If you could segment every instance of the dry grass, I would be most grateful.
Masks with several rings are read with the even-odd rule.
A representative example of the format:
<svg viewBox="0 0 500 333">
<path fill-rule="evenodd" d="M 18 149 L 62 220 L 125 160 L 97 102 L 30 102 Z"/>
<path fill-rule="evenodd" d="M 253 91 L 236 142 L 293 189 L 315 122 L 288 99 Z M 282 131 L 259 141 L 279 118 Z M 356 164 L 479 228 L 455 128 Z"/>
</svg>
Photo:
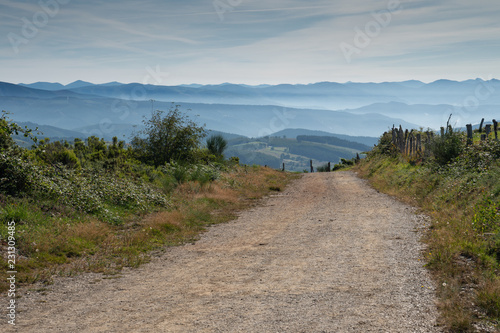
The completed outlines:
<svg viewBox="0 0 500 333">
<path fill-rule="evenodd" d="M 412 166 L 396 158 L 382 157 L 375 157 L 364 162 L 354 170 L 361 176 L 369 179 L 372 186 L 383 192 L 393 195 L 405 202 L 421 208 L 432 220 L 424 240 L 428 245 L 428 251 L 424 254 L 427 260 L 427 265 L 433 274 L 438 286 L 437 294 L 439 299 L 440 323 L 452 332 L 474 332 L 481 326 L 492 328 L 500 317 L 500 283 L 498 279 L 499 266 L 495 258 L 489 255 L 486 237 L 474 229 L 473 221 L 476 207 L 480 206 L 485 194 L 490 192 L 489 183 L 483 184 L 479 178 L 475 186 L 468 186 L 468 179 L 450 177 L 446 174 L 439 174 L 423 167 Z"/>
<path fill-rule="evenodd" d="M 50 283 L 54 275 L 70 276 L 82 272 L 98 272 L 108 274 L 116 274 L 125 266 L 136 267 L 148 261 L 151 251 L 192 241 L 211 224 L 225 222 L 235 218 L 238 211 L 253 205 L 270 191 L 270 186 L 284 188 L 295 175 L 261 167 L 237 167 L 216 181 L 206 184 L 195 182 L 189 182 L 179 185 L 171 195 L 172 208 L 155 212 L 145 216 L 132 216 L 124 225 L 118 226 L 87 217 L 74 219 L 51 217 L 43 224 L 23 234 L 25 248 L 18 264 L 18 283 L 29 284 L 37 281 Z M 0 288 L 6 289 L 6 285 L 3 281 Z"/>
</svg>

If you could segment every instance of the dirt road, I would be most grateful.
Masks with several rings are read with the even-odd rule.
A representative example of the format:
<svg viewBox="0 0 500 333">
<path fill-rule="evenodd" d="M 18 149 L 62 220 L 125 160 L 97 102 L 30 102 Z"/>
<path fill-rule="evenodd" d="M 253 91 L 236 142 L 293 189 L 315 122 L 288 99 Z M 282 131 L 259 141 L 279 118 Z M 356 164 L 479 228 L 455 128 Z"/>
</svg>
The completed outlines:
<svg viewBox="0 0 500 333">
<path fill-rule="evenodd" d="M 103 279 L 100 275 L 90 274 L 70 279 L 58 279 L 45 295 L 34 292 L 19 299 L 17 332 L 315 332 L 437 332 L 433 286 L 420 258 L 422 247 L 418 240 L 425 220 L 415 215 L 412 209 L 370 188 L 353 173 L 336 173 L 307 174 L 283 192 L 264 200 L 261 206 L 242 213 L 236 221 L 212 227 L 197 243 L 168 249 L 159 257 L 138 269 L 125 271 L 118 279 Z M 0 325 L 0 331 L 17 331 L 7 327 L 5 320 Z"/>
</svg>

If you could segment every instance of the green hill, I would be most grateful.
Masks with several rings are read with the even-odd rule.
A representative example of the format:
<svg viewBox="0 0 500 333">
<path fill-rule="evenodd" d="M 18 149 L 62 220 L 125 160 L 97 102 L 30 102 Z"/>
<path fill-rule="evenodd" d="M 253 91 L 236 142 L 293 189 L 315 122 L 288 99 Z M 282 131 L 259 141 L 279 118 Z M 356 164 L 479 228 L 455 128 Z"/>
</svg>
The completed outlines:
<svg viewBox="0 0 500 333">
<path fill-rule="evenodd" d="M 225 154 L 227 156 L 237 156 L 242 164 L 249 164 L 266 165 L 275 168 L 280 168 L 284 162 L 286 170 L 293 171 L 302 171 L 309 168 L 310 164 L 311 159 L 315 167 L 322 165 L 328 162 L 337 163 L 343 158 L 350 159 L 364 151 L 369 150 L 367 146 L 351 142 L 330 137 L 314 137 L 319 141 L 323 140 L 325 142 L 315 142 L 300 140 L 293 138 L 265 137 L 260 139 L 240 138 L 229 141 L 229 146 Z M 338 145 L 328 144 L 335 141 Z"/>
</svg>

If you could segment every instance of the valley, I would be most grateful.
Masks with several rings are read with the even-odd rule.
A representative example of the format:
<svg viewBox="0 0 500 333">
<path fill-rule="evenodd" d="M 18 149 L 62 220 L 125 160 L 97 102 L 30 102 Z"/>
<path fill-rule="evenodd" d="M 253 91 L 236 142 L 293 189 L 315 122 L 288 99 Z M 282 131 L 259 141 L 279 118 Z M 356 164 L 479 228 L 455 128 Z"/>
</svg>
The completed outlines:
<svg viewBox="0 0 500 333">
<path fill-rule="evenodd" d="M 136 83 L 126 84 L 115 82 L 101 84 L 79 81 L 66 85 L 58 83 L 39 82 L 30 84 L 16 84 L 0 82 L 0 107 L 10 113 L 9 117 L 23 126 L 40 129 L 40 138 L 48 137 L 53 141 L 95 136 L 110 142 L 114 136 L 126 142 L 140 130 L 144 119 L 154 110 L 168 110 L 177 105 L 185 113 L 210 133 L 221 133 L 228 141 L 226 157 L 237 156 L 243 164 L 255 164 L 281 168 L 283 163 L 292 171 L 302 171 L 309 168 L 309 161 L 313 160 L 314 166 L 329 162 L 338 163 L 341 158 L 349 159 L 372 148 L 380 134 L 397 125 L 411 129 L 428 128 L 435 130 L 444 125 L 451 114 L 454 128 L 470 123 L 478 123 L 481 118 L 497 119 L 500 106 L 500 81 L 476 79 L 459 82 L 446 80 L 425 83 L 418 81 L 371 83 L 348 83 L 322 82 L 311 84 L 289 84 L 252 86 L 239 84 L 156 86 Z M 301 135 L 330 136 L 365 145 L 362 149 L 352 149 L 341 143 L 334 144 L 297 142 L 296 138 Z"/>
</svg>

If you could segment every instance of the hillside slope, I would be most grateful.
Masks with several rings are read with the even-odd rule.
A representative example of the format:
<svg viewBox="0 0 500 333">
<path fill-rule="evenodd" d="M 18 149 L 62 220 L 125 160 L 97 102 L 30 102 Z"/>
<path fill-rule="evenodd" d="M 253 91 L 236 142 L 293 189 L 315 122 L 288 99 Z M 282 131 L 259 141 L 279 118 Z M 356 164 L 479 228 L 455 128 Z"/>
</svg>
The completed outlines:
<svg viewBox="0 0 500 333">
<path fill-rule="evenodd" d="M 411 156 L 402 153 L 392 144 L 392 136 L 389 132 L 382 136 L 380 142 L 362 163 L 356 169 L 360 175 L 370 180 L 371 184 L 377 189 L 396 196 L 403 200 L 419 207 L 432 218 L 429 231 L 425 238 L 429 248 L 426 252 L 427 265 L 435 277 L 441 315 L 440 321 L 453 332 L 493 332 L 500 319 L 500 143 L 493 140 L 492 133 L 488 142 L 479 141 L 480 132 L 475 134 L 474 144 L 466 145 L 464 134 L 460 132 L 450 131 L 441 136 L 434 136 L 425 146 L 423 152 L 418 152 Z M 421 134 L 425 142 L 425 132 Z"/>
</svg>

